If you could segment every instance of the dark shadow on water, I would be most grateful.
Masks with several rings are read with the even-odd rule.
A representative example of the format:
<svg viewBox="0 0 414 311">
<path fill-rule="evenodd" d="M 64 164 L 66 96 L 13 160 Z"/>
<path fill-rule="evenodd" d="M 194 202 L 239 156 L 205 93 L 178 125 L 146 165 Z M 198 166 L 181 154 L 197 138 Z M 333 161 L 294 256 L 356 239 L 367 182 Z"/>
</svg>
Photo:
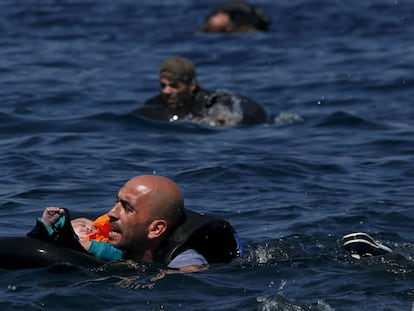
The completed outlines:
<svg viewBox="0 0 414 311">
<path fill-rule="evenodd" d="M 366 120 L 364 117 L 352 115 L 352 114 L 342 111 L 337 111 L 325 117 L 314 126 L 317 127 L 326 127 L 345 128 L 349 128 L 356 129 L 354 128 L 372 130 L 379 129 L 383 129 L 387 128 L 383 125 L 370 121 Z"/>
</svg>

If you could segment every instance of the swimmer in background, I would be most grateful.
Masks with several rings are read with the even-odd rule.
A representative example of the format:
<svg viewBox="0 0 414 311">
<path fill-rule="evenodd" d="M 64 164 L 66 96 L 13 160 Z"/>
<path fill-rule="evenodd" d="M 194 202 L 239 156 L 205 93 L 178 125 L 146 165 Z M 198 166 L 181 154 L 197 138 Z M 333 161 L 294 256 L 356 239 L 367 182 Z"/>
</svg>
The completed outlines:
<svg viewBox="0 0 414 311">
<path fill-rule="evenodd" d="M 160 94 L 153 97 L 147 100 L 139 107 L 130 112 L 132 114 L 153 119 L 175 122 L 183 121 L 217 127 L 227 127 L 239 125 L 256 124 L 264 124 L 268 122 L 268 116 L 266 110 L 261 105 L 246 97 L 236 94 L 232 94 L 228 92 L 214 92 L 202 88 L 197 80 L 196 70 L 194 65 L 191 60 L 183 57 L 171 57 L 162 62 L 159 70 Z"/>
<path fill-rule="evenodd" d="M 213 9 L 205 19 L 203 24 L 200 29 L 201 32 L 214 33 L 243 33 L 261 31 L 267 31 L 271 21 L 260 9 L 255 6 L 244 1 L 227 1 Z"/>
<path fill-rule="evenodd" d="M 123 258 L 123 252 L 107 243 L 110 229 L 109 216 L 106 214 L 99 217 L 94 221 L 86 218 L 76 218 L 70 221 L 70 223 L 74 233 L 80 244 L 88 253 L 100 259 L 107 260 L 117 260 Z M 38 226 L 40 221 L 51 236 L 55 233 L 59 234 L 59 229 L 64 227 L 66 222 L 69 217 L 65 209 L 57 207 L 47 207 L 43 213 L 41 219 L 38 219 Z"/>
</svg>

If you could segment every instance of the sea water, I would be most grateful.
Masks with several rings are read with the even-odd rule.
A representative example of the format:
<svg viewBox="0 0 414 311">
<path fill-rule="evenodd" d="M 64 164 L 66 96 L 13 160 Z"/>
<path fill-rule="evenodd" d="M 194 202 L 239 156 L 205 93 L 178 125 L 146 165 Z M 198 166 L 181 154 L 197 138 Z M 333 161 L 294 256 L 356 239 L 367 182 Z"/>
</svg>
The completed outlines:
<svg viewBox="0 0 414 311">
<path fill-rule="evenodd" d="M 221 217 L 229 221 L 238 232 L 245 249 L 243 258 L 228 265 L 217 265 L 202 273 L 164 275 L 157 265 L 140 265 L 136 267 L 108 266 L 93 270 L 76 267 L 55 267 L 26 270 L 0 270 L 0 310 L 394 310 L 411 310 L 414 300 L 413 245 L 414 139 L 413 71 L 414 57 L 414 2 L 386 0 L 347 1 L 335 0 L 254 1 L 272 20 L 269 33 L 231 34 L 205 34 L 196 32 L 207 12 L 220 1 L 161 1 L 33 0 L 19 1 L 5 0 L 0 3 L 0 195 L 0 236 L 22 236 L 31 229 L 44 207 L 54 205 L 68 207 L 74 216 L 96 217 L 108 211 L 114 203 L 118 189 L 132 176 L 143 174 L 165 175 L 178 183 L 184 194 L 187 208 Z M 159 122 L 131 116 L 129 112 L 159 91 L 158 66 L 165 58 L 177 55 L 191 58 L 196 65 L 200 84 L 210 90 L 223 89 L 250 97 L 264 105 L 271 116 L 269 124 L 246 127 L 216 128 L 198 124 Z M 341 236 L 354 231 L 367 232 L 394 250 L 393 256 L 354 261 L 341 247 Z"/>
</svg>

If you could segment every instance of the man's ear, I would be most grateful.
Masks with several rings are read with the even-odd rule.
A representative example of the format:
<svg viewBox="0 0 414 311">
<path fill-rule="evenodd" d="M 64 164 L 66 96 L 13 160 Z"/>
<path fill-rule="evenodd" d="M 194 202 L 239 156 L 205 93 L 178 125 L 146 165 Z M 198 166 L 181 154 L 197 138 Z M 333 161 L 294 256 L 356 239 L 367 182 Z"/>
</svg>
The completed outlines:
<svg viewBox="0 0 414 311">
<path fill-rule="evenodd" d="M 196 79 L 193 78 L 190 83 L 190 88 L 191 92 L 195 92 L 197 88 L 198 84 Z"/>
<path fill-rule="evenodd" d="M 166 231 L 167 227 L 167 222 L 164 220 L 153 220 L 148 227 L 148 239 L 154 239 L 159 237 Z"/>
</svg>

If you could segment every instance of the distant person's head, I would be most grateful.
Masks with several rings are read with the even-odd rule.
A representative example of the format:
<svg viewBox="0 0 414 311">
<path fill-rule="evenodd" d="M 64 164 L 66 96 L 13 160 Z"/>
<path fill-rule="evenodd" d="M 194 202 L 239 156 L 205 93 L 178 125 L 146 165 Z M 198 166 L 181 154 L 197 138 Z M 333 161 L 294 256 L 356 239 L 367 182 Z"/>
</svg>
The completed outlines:
<svg viewBox="0 0 414 311">
<path fill-rule="evenodd" d="M 168 106 L 169 107 L 175 109 L 180 107 L 189 108 L 191 105 L 194 92 L 197 90 L 198 86 L 195 67 L 191 60 L 181 57 L 171 57 L 162 62 L 159 72 L 160 86 L 160 92 Z"/>
<path fill-rule="evenodd" d="M 215 14 L 210 16 L 206 21 L 202 28 L 202 31 L 215 33 L 216 32 L 233 32 L 235 27 L 231 17 L 228 13 L 220 11 Z"/>
<path fill-rule="evenodd" d="M 117 202 L 109 212 L 111 228 L 108 238 L 108 243 L 124 251 L 126 259 L 136 259 L 146 261 L 153 261 L 154 255 L 164 239 L 177 227 L 182 217 L 184 204 L 182 193 L 176 184 L 171 180 L 160 176 L 144 175 L 131 178 L 119 191 L 117 197 Z"/>
<path fill-rule="evenodd" d="M 200 31 L 212 33 L 225 32 L 241 33 L 257 31 L 267 31 L 271 22 L 269 17 L 268 17 L 257 7 L 244 1 L 228 1 L 214 8 L 205 19 Z"/>
</svg>

